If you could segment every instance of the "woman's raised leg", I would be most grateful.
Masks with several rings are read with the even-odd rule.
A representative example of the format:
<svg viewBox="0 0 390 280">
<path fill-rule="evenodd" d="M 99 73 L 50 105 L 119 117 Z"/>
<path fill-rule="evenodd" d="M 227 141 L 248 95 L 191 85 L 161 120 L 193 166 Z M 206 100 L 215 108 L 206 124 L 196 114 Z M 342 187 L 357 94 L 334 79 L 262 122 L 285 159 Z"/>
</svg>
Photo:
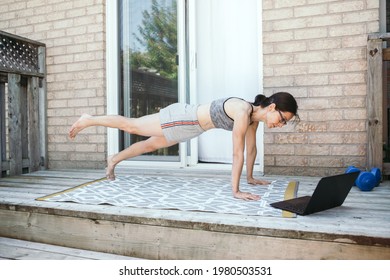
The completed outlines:
<svg viewBox="0 0 390 280">
<path fill-rule="evenodd" d="M 74 139 L 80 131 L 88 127 L 95 126 L 101 126 L 119 129 L 129 133 L 144 136 L 163 136 L 162 130 L 160 124 L 159 113 L 149 115 L 138 118 L 129 118 L 122 116 L 117 115 L 97 116 L 92 116 L 87 114 L 83 114 L 71 127 L 69 131 L 69 138 Z"/>
</svg>

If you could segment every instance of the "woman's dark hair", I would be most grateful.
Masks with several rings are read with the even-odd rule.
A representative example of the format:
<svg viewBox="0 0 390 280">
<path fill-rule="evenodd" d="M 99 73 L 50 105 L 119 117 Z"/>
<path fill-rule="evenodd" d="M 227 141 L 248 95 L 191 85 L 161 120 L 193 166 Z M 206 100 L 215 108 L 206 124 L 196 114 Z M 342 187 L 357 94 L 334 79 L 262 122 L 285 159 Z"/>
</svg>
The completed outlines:
<svg viewBox="0 0 390 280">
<path fill-rule="evenodd" d="M 277 109 L 284 112 L 288 112 L 292 113 L 295 117 L 295 121 L 299 121 L 299 116 L 297 112 L 298 111 L 298 107 L 297 103 L 295 99 L 290 93 L 286 92 L 278 92 L 273 94 L 269 97 L 263 96 L 265 95 L 260 94 L 256 96 L 253 105 L 257 106 L 261 106 L 263 109 L 273 103 L 276 105 L 276 109 Z"/>
</svg>

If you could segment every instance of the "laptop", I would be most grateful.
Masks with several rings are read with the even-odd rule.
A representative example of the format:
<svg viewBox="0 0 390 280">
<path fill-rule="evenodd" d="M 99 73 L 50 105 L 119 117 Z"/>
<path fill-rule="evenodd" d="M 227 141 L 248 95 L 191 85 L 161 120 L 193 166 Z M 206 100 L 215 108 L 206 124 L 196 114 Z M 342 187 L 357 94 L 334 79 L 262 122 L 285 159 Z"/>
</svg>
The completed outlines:
<svg viewBox="0 0 390 280">
<path fill-rule="evenodd" d="M 301 215 L 306 215 L 322 211 L 336 207 L 341 206 L 355 182 L 360 172 L 353 172 L 349 173 L 337 175 L 321 178 L 316 187 L 312 196 L 305 196 L 296 198 L 273 203 L 269 204 L 273 207 L 295 213 Z"/>
</svg>

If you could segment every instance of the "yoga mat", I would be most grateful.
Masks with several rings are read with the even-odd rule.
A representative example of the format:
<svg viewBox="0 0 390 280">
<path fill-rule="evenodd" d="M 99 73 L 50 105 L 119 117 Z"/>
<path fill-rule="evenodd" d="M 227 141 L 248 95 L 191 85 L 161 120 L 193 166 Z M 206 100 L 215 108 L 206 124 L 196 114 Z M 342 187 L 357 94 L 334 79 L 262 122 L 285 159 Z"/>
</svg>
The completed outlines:
<svg viewBox="0 0 390 280">
<path fill-rule="evenodd" d="M 291 217 L 296 217 L 296 214 L 270 207 L 270 203 L 296 197 L 298 187 L 298 183 L 294 181 L 280 180 L 273 181 L 268 185 L 261 185 L 253 186 L 241 181 L 240 190 L 244 192 L 250 192 L 261 196 L 260 201 L 246 201 L 239 199 L 235 199 L 232 195 L 230 181 L 222 178 L 169 177 L 165 176 L 117 176 L 116 180 L 112 181 L 104 179 L 89 182 L 64 191 L 36 199 L 41 201 L 64 202 L 71 202 L 83 204 L 98 205 L 104 204 L 125 207 L 156 209 L 165 209 L 187 211 L 195 211 L 256 216 Z"/>
</svg>

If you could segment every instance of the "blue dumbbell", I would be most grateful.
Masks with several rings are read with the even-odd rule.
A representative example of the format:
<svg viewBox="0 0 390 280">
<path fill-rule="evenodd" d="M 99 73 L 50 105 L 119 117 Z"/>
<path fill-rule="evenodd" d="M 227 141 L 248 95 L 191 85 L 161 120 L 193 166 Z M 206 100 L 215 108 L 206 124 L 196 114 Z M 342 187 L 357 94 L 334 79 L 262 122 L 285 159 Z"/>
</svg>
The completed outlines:
<svg viewBox="0 0 390 280">
<path fill-rule="evenodd" d="M 361 170 L 354 166 L 348 166 L 345 172 L 346 173 L 350 173 L 354 172 L 361 171 Z"/>
<path fill-rule="evenodd" d="M 366 171 L 362 171 L 364 172 L 361 172 L 355 182 L 358 187 L 361 191 L 370 191 L 376 186 L 377 182 L 377 180 L 374 174 L 370 172 Z"/>
<path fill-rule="evenodd" d="M 361 170 L 354 166 L 348 166 L 345 172 L 345 173 L 360 172 L 361 172 Z M 357 180 L 355 180 L 354 186 L 358 185 L 356 184 Z"/>
<path fill-rule="evenodd" d="M 354 166 L 348 166 L 345 172 L 345 173 L 358 172 L 360 171 L 358 178 L 355 180 L 355 184 L 354 185 L 359 187 L 360 190 L 365 191 L 370 191 L 375 187 L 379 185 L 381 180 L 381 172 L 379 168 L 372 168 L 370 172 L 365 171 L 361 171 L 361 170 Z"/>
<path fill-rule="evenodd" d="M 382 178 L 381 177 L 381 172 L 379 168 L 372 168 L 371 171 L 371 173 L 375 176 L 376 180 L 376 182 L 375 187 L 379 186 L 380 183 Z"/>
</svg>

